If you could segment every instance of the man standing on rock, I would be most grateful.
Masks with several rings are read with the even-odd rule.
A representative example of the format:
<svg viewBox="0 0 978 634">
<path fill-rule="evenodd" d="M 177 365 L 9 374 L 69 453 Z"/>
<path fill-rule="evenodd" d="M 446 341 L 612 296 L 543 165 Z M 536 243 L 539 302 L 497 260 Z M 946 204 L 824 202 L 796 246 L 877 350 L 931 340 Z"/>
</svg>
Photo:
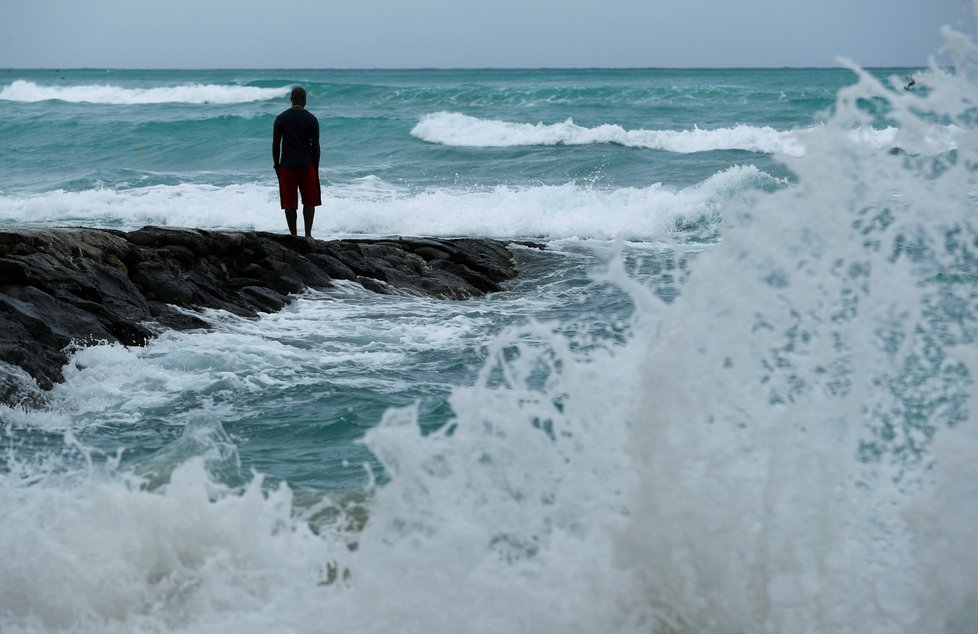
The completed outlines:
<svg viewBox="0 0 978 634">
<path fill-rule="evenodd" d="M 289 230 L 293 236 L 297 236 L 297 211 L 300 192 L 302 200 L 305 236 L 311 238 L 315 207 L 321 205 L 321 190 L 318 173 L 320 158 L 320 132 L 318 119 L 305 109 L 306 101 L 306 91 L 297 85 L 291 92 L 291 108 L 281 113 L 275 120 L 273 131 L 273 165 L 278 177 L 281 206 L 285 213 Z"/>
</svg>

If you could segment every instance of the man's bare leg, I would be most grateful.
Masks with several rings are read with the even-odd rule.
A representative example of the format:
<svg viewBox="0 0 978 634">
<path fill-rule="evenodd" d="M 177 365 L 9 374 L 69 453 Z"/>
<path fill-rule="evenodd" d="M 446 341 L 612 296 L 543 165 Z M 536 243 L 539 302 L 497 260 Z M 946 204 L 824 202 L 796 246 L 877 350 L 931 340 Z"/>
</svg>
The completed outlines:
<svg viewBox="0 0 978 634">
<path fill-rule="evenodd" d="M 290 232 L 292 236 L 297 236 L 297 209 L 291 208 L 293 209 L 286 209 L 284 210 L 288 227 Z"/>
<path fill-rule="evenodd" d="M 312 236 L 312 230 L 315 212 L 315 206 L 303 205 L 303 214 L 305 234 L 306 237 L 311 238 Z"/>
</svg>

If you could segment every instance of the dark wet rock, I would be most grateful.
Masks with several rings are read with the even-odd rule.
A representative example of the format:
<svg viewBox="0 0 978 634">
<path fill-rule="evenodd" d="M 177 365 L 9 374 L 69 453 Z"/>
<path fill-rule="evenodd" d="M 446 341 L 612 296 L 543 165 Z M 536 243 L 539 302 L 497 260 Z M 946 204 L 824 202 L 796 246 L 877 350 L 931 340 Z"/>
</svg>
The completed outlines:
<svg viewBox="0 0 978 634">
<path fill-rule="evenodd" d="M 306 288 L 329 289 L 334 280 L 354 280 L 371 292 L 414 294 L 446 299 L 467 299 L 502 290 L 502 284 L 516 276 L 512 255 L 505 243 L 491 240 L 463 239 L 398 238 L 323 241 L 262 232 L 227 232 L 165 227 L 146 227 L 132 232 L 82 228 L 34 229 L 0 229 L 0 402 L 15 403 L 33 383 L 45 390 L 63 379 L 62 369 L 74 347 L 101 342 L 141 345 L 163 330 L 206 328 L 208 324 L 193 311 L 206 308 L 223 310 L 246 317 L 279 310 Z"/>
</svg>

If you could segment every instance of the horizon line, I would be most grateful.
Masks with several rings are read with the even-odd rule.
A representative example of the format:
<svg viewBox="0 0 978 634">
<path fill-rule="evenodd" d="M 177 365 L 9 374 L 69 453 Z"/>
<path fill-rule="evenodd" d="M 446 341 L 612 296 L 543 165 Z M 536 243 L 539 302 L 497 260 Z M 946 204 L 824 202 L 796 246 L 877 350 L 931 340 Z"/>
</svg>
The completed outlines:
<svg viewBox="0 0 978 634">
<path fill-rule="evenodd" d="M 400 67 L 367 66 L 361 67 L 285 67 L 209 67 L 123 66 L 18 66 L 0 67 L 7 72 L 22 71 L 178 71 L 186 72 L 197 71 L 310 71 L 349 72 L 380 71 L 384 72 L 453 71 L 564 71 L 693 71 L 720 70 L 851 70 L 847 66 L 839 64 L 828 66 L 809 65 L 759 66 L 560 66 L 515 67 L 499 66 L 446 67 L 434 66 Z M 888 69 L 928 68 L 930 64 L 914 65 L 856 65 L 860 68 L 869 70 Z"/>
</svg>

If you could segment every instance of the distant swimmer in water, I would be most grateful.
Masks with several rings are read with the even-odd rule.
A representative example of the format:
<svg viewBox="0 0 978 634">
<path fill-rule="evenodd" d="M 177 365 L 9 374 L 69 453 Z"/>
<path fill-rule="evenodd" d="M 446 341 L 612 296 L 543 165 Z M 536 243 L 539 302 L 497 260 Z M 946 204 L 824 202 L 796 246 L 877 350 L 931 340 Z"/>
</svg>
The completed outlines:
<svg viewBox="0 0 978 634">
<path fill-rule="evenodd" d="M 905 90 L 910 91 L 915 84 L 916 82 L 913 76 L 911 75 L 906 78 L 908 81 L 907 85 L 905 86 Z"/>
</svg>

